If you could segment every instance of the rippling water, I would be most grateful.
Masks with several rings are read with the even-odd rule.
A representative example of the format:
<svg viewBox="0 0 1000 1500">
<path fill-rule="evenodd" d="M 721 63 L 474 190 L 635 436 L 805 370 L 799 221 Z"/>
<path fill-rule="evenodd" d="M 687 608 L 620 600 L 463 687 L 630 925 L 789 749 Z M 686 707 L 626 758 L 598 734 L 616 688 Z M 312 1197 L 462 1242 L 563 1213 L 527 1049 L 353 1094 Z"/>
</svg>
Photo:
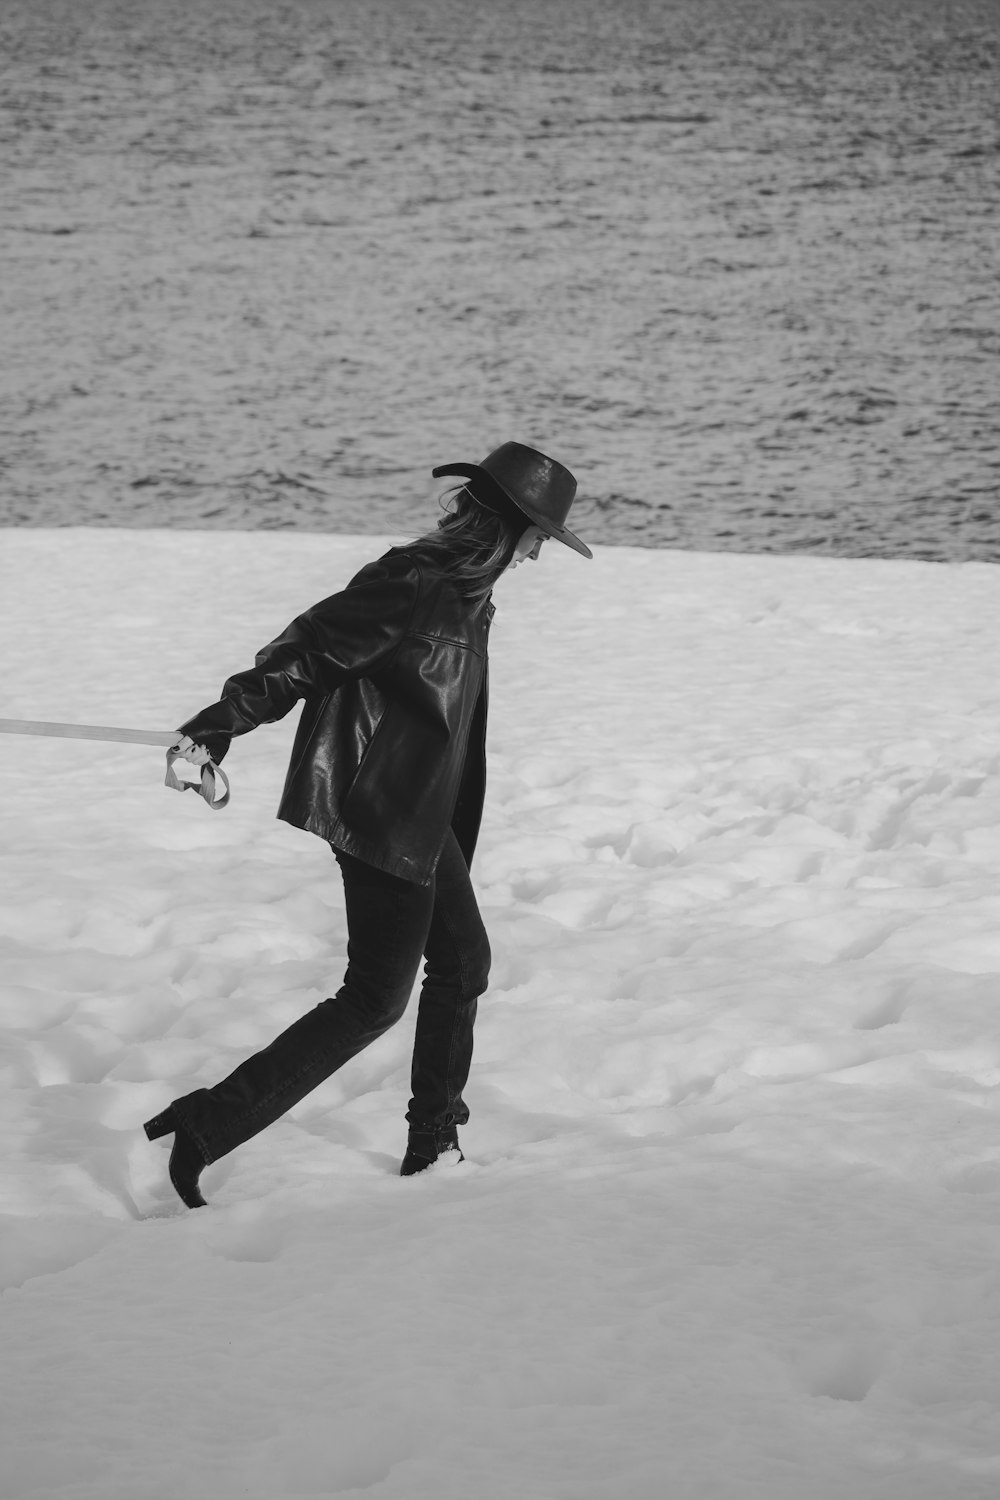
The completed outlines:
<svg viewBox="0 0 1000 1500">
<path fill-rule="evenodd" d="M 579 474 L 574 527 L 590 541 L 724 549 L 1000 560 L 1000 279 L 1000 4 L 988 0 L 415 0 L 0 0 L 0 148 L 4 168 L 0 523 L 159 525 L 394 532 L 422 529 L 434 515 L 433 463 L 475 457 L 511 435 L 551 451 Z"/>
</svg>

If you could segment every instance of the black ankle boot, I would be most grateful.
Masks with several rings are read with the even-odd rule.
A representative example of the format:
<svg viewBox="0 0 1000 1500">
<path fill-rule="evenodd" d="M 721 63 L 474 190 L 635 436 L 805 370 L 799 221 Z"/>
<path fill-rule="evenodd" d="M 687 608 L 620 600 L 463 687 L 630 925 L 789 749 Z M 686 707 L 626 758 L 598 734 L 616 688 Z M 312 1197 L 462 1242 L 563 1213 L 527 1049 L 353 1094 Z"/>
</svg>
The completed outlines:
<svg viewBox="0 0 1000 1500">
<path fill-rule="evenodd" d="M 174 1115 L 172 1106 L 159 1115 L 146 1122 L 143 1127 L 148 1139 L 152 1141 L 172 1132 L 174 1136 L 168 1167 L 171 1182 L 178 1195 L 189 1209 L 208 1205 L 197 1184 L 206 1163 L 196 1145 L 182 1130 Z"/>
<path fill-rule="evenodd" d="M 458 1143 L 457 1126 L 414 1128 L 409 1129 L 407 1150 L 399 1172 L 401 1176 L 414 1175 L 427 1169 L 445 1152 L 456 1151 L 461 1162 L 465 1160 Z"/>
</svg>

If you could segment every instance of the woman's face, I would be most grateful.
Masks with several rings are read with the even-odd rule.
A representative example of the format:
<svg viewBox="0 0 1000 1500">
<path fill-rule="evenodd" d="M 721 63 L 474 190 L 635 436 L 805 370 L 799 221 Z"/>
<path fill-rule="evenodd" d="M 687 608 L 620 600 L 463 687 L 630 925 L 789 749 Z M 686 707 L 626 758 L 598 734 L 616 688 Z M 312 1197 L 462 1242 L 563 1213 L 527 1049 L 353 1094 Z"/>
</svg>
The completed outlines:
<svg viewBox="0 0 1000 1500">
<path fill-rule="evenodd" d="M 511 570 L 517 567 L 519 563 L 527 559 L 537 560 L 541 544 L 546 539 L 546 533 L 538 526 L 532 525 L 525 530 L 518 541 L 513 558 L 509 566 Z"/>
</svg>

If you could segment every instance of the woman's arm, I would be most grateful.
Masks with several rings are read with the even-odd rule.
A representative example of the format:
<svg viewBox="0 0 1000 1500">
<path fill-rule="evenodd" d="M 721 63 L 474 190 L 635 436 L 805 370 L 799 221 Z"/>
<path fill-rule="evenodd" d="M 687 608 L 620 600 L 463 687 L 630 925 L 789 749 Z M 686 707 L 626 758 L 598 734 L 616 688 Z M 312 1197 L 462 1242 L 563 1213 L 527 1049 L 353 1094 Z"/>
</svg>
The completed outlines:
<svg viewBox="0 0 1000 1500">
<path fill-rule="evenodd" d="M 421 584 L 419 571 L 410 556 L 398 553 L 366 566 L 344 590 L 320 602 L 291 622 L 283 633 L 258 653 L 254 667 L 225 681 L 221 700 L 182 724 L 177 735 L 189 738 L 192 751 L 204 747 L 217 765 L 222 760 L 233 737 L 284 717 L 300 698 L 330 694 L 350 678 L 368 675 L 386 665 L 402 642 L 414 614 Z M 181 753 L 194 764 L 200 764 L 189 751 Z"/>
</svg>

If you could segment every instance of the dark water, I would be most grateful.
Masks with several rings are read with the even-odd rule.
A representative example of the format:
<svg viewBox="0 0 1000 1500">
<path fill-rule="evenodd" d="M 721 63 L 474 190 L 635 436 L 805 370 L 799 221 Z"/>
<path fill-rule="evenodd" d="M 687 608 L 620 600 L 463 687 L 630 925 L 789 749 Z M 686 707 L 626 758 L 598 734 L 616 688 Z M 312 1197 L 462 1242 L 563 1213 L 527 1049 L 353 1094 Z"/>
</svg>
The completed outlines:
<svg viewBox="0 0 1000 1500">
<path fill-rule="evenodd" d="M 410 531 L 434 519 L 432 463 L 478 456 L 509 436 L 536 444 L 570 464 L 582 483 L 573 525 L 589 540 L 654 546 L 1000 560 L 1000 0 L 495 0 L 0 0 L 0 159 L 2 163 L 0 523 Z"/>
</svg>

